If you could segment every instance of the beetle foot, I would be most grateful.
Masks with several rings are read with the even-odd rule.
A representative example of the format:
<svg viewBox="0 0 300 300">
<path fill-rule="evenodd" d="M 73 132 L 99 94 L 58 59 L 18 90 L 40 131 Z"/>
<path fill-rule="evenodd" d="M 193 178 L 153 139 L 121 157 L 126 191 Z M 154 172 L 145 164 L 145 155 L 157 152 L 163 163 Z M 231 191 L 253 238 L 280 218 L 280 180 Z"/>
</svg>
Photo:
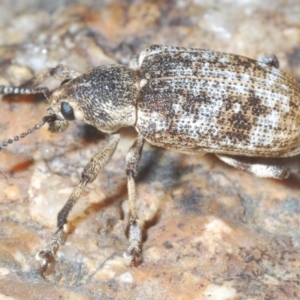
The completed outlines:
<svg viewBox="0 0 300 300">
<path fill-rule="evenodd" d="M 141 247 L 137 244 L 131 243 L 131 244 L 128 248 L 124 253 L 124 258 L 129 261 L 130 266 L 135 266 L 135 267 L 139 265 L 142 261 L 142 252 Z"/>
<path fill-rule="evenodd" d="M 141 228 L 139 224 L 136 219 L 131 218 L 129 222 L 129 240 L 130 244 L 128 248 L 124 254 L 124 257 L 129 260 L 130 260 L 130 265 L 132 266 L 136 266 L 140 264 L 142 260 L 142 252 L 141 247 L 142 235 Z"/>
<path fill-rule="evenodd" d="M 40 265 L 39 273 L 43 276 L 51 274 L 53 272 L 56 260 L 55 257 L 60 245 L 64 244 L 67 234 L 67 228 L 65 225 L 65 227 L 58 230 L 54 235 L 52 239 L 52 242 L 43 249 L 36 254 L 36 260 L 39 261 Z"/>
<path fill-rule="evenodd" d="M 40 263 L 40 267 L 39 272 L 42 277 L 44 277 L 44 275 L 48 275 L 48 274 L 52 273 L 55 265 L 56 260 L 55 259 L 55 254 L 49 249 L 43 249 L 36 254 L 36 261 L 37 259 Z"/>
</svg>

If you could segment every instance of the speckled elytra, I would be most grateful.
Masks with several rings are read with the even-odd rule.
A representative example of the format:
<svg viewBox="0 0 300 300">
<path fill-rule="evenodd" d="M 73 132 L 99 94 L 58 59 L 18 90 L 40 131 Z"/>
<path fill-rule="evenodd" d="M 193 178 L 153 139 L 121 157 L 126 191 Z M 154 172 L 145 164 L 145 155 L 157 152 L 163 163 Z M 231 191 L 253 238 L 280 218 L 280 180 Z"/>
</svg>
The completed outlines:
<svg viewBox="0 0 300 300">
<path fill-rule="evenodd" d="M 41 273 L 44 274 L 54 262 L 57 249 L 65 242 L 67 235 L 67 218 L 85 186 L 94 180 L 101 168 L 109 162 L 120 140 L 119 129 L 123 127 L 134 126 L 138 133 L 138 137 L 130 149 L 126 157 L 126 172 L 128 180 L 128 195 L 130 212 L 129 231 L 129 246 L 124 255 L 134 264 L 141 260 L 141 230 L 135 207 L 135 178 L 138 172 L 138 165 L 144 141 L 157 146 L 186 153 L 214 153 L 225 163 L 258 176 L 282 179 L 289 175 L 287 168 L 271 165 L 248 163 L 246 157 L 263 157 L 267 158 L 295 156 L 300 153 L 300 85 L 296 80 L 279 70 L 278 59 L 272 55 L 256 60 L 236 55 L 213 51 L 162 46 L 149 46 L 139 56 L 133 57 L 129 66 L 113 65 L 100 66 L 83 75 L 62 65 L 44 71 L 21 87 L 10 87 L 0 86 L 0 94 L 27 94 L 44 93 L 49 102 L 48 115 L 38 124 L 21 135 L 2 143 L 1 148 L 27 135 L 47 123 L 51 132 L 59 132 L 66 129 L 69 121 L 82 120 L 103 132 L 111 134 L 108 145 L 94 156 L 83 170 L 80 183 L 76 186 L 67 202 L 59 213 L 57 223 L 58 229 L 49 245 L 36 255 L 41 262 Z M 48 88 L 37 87 L 50 75 L 62 82 L 61 86 L 48 97 Z"/>
</svg>

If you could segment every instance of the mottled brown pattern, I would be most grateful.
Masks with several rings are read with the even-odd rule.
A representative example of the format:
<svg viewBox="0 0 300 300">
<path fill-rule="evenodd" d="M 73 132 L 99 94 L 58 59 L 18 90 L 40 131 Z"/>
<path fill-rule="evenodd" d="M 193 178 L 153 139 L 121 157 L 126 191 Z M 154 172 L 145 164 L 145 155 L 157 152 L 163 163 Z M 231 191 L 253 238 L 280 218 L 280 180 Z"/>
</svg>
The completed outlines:
<svg viewBox="0 0 300 300">
<path fill-rule="evenodd" d="M 141 54 L 140 59 L 141 78 L 147 80 L 141 89 L 141 95 L 138 105 L 138 118 L 136 127 L 139 131 L 150 143 L 163 147 L 186 152 L 195 152 L 202 151 L 235 155 L 256 156 L 266 157 L 271 156 L 292 156 L 299 153 L 300 134 L 298 129 L 300 125 L 300 92 L 299 83 L 269 63 L 235 55 L 211 51 L 159 46 L 153 46 L 148 48 Z"/>
</svg>

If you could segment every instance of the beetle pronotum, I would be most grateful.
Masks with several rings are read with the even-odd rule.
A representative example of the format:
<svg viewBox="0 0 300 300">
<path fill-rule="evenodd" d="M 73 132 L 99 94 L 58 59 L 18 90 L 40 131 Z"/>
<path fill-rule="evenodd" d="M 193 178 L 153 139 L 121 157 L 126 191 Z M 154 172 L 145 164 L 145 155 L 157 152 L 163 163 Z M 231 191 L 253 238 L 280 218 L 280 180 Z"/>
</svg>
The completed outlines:
<svg viewBox="0 0 300 300">
<path fill-rule="evenodd" d="M 108 163 L 116 149 L 120 138 L 118 131 L 121 127 L 134 126 L 139 134 L 126 156 L 126 168 L 130 216 L 129 223 L 129 246 L 125 254 L 134 263 L 141 258 L 141 231 L 135 206 L 135 178 L 138 172 L 138 163 L 145 140 L 154 145 L 187 153 L 214 153 L 225 163 L 258 176 L 282 179 L 287 177 L 289 173 L 286 168 L 272 165 L 249 163 L 244 157 L 283 157 L 294 156 L 300 153 L 300 85 L 296 80 L 279 70 L 278 59 L 274 56 L 268 56 L 259 60 L 213 51 L 162 46 L 151 46 L 132 59 L 129 67 L 118 65 L 100 66 L 83 75 L 62 65 L 46 70 L 19 88 L 0 86 L 0 94 L 24 94 L 47 93 L 49 89 L 38 87 L 47 77 L 52 76 L 63 83 L 49 98 L 48 115 L 37 125 L 21 135 L 2 143 L 2 148 L 48 123 L 50 132 L 59 132 L 66 129 L 69 121 L 82 120 L 103 132 L 111 134 L 108 145 L 96 154 L 83 170 L 80 182 L 73 191 L 69 199 L 59 213 L 57 221 L 58 231 L 54 234 L 52 242 L 36 255 L 41 261 L 41 272 L 44 273 L 55 259 L 55 255 L 60 245 L 64 243 L 67 234 L 66 227 L 68 214 L 77 201 L 85 186 L 95 179 L 100 169 Z"/>
</svg>

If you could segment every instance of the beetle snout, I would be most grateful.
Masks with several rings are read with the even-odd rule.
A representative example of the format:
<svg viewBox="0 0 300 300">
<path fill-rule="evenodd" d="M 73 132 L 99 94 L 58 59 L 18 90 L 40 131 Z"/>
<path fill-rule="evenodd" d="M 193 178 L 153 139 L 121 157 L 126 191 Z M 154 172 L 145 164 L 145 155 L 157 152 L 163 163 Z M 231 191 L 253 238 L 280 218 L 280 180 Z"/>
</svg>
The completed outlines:
<svg viewBox="0 0 300 300">
<path fill-rule="evenodd" d="M 68 126 L 68 122 L 63 116 L 60 112 L 56 112 L 56 111 L 51 108 L 53 107 L 48 107 L 47 109 L 48 115 L 45 117 L 44 117 L 49 126 L 49 131 L 54 132 L 61 132 L 65 130 Z"/>
</svg>

